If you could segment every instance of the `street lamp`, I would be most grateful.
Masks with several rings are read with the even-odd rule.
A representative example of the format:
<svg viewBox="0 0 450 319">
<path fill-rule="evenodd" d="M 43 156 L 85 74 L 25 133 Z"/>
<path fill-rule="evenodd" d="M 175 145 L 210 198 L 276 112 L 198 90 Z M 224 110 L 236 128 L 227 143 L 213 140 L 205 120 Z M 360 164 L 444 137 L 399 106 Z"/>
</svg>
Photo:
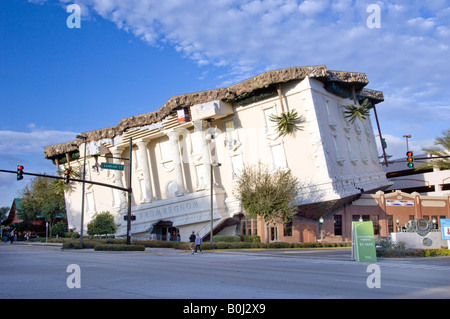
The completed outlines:
<svg viewBox="0 0 450 319">
<path fill-rule="evenodd" d="M 221 163 L 212 163 L 211 166 L 210 173 L 210 198 L 210 237 L 211 249 L 213 249 L 213 184 L 214 186 L 213 177 L 213 168 L 221 166 Z"/>
<path fill-rule="evenodd" d="M 218 167 L 222 164 L 215 162 L 214 163 L 210 163 L 210 237 L 211 249 L 213 249 L 213 187 L 214 183 L 213 178 L 213 171 L 214 167 Z M 209 141 L 210 141 L 211 144 L 215 143 L 216 132 L 212 132 L 211 124 L 212 120 L 211 119 L 207 119 L 207 121 L 209 125 L 209 129 L 207 133 L 205 135 L 205 139 Z M 212 153 L 211 155 L 210 153 L 211 157 L 212 159 Z"/>
<path fill-rule="evenodd" d="M 80 240 L 80 244 L 82 248 L 83 246 L 83 238 L 84 234 L 83 230 L 84 226 L 84 206 L 85 190 L 85 186 L 86 166 L 86 145 L 87 137 L 83 135 L 77 135 L 76 138 L 80 138 L 83 139 L 84 143 L 84 151 L 83 170 L 83 174 L 82 181 L 83 179 L 82 186 L 82 195 L 81 214 L 81 225 Z"/>
<path fill-rule="evenodd" d="M 319 227 L 320 241 L 323 241 L 322 226 L 322 225 L 324 221 L 323 217 L 320 217 L 319 220 Z"/>
<path fill-rule="evenodd" d="M 409 152 L 409 150 L 408 139 L 411 138 L 411 135 L 404 135 L 402 136 L 406 138 L 406 144 L 407 152 Z"/>
</svg>

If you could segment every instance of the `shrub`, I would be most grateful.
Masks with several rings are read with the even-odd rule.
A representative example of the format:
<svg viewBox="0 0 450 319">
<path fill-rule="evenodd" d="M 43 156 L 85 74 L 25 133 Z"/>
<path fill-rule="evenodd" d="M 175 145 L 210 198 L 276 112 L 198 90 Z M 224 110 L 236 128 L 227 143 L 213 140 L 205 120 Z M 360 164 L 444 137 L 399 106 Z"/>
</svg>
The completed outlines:
<svg viewBox="0 0 450 319">
<path fill-rule="evenodd" d="M 239 242 L 241 241 L 241 237 L 239 236 L 213 236 L 213 241 L 216 242 Z"/>
<path fill-rule="evenodd" d="M 117 225 L 114 224 L 114 216 L 108 211 L 95 214 L 93 219 L 87 224 L 87 233 L 90 235 L 99 235 L 114 234 L 117 229 Z"/>
<path fill-rule="evenodd" d="M 64 235 L 65 238 L 79 238 L 80 236 L 81 235 L 77 232 L 66 232 Z"/>
<path fill-rule="evenodd" d="M 94 248 L 95 251 L 145 251 L 145 246 L 143 245 L 139 245 L 113 244 L 106 244 L 104 245 L 96 245 Z"/>
<path fill-rule="evenodd" d="M 427 257 L 446 256 L 450 255 L 450 251 L 447 249 L 413 249 L 415 248 L 405 249 L 392 248 L 390 249 L 382 248 L 377 250 L 377 257 L 389 257 L 393 258 L 404 257 Z"/>
<path fill-rule="evenodd" d="M 214 242 L 261 242 L 260 237 L 261 236 L 255 235 L 238 235 L 234 236 L 214 236 L 213 239 Z"/>
<path fill-rule="evenodd" d="M 271 242 L 273 243 L 268 243 L 266 247 L 269 248 L 290 248 L 290 244 L 285 242 Z"/>
<path fill-rule="evenodd" d="M 52 236 L 64 237 L 66 232 L 67 232 L 67 226 L 65 222 L 62 221 L 57 223 L 51 227 L 51 232 Z"/>
<path fill-rule="evenodd" d="M 246 242 L 260 243 L 261 241 L 260 236 L 256 235 L 240 235 L 241 241 Z"/>
</svg>

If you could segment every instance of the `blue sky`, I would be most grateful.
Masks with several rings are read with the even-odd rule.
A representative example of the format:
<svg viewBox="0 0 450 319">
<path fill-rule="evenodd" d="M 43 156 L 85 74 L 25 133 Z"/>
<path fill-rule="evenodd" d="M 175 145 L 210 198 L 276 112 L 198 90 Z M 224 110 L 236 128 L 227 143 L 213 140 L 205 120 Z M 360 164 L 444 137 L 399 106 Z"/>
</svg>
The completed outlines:
<svg viewBox="0 0 450 319">
<path fill-rule="evenodd" d="M 55 174 L 55 165 L 44 159 L 43 146 L 71 140 L 79 133 L 118 124 L 122 118 L 154 111 L 164 104 L 171 96 L 229 85 L 271 69 L 294 66 L 325 65 L 331 70 L 365 72 L 370 82 L 367 88 L 384 91 L 385 101 L 377 106 L 382 133 L 388 144 L 387 152 L 395 157 L 404 156 L 406 149 L 404 135 L 411 133 L 410 146 L 417 153 L 450 127 L 450 0 L 413 1 L 291 0 L 218 0 L 210 1 L 188 0 L 1 0 L 0 5 L 0 169 L 15 170 L 18 163 L 24 165 L 25 171 Z M 30 176 L 18 182 L 14 174 L 0 173 L 0 206 L 10 206 L 14 197 L 29 182 Z M 81 28 L 68 28 L 66 22 L 68 17 L 67 6 L 74 3 L 81 7 Z M 368 28 L 367 20 L 371 13 L 366 10 L 371 3 L 380 7 L 380 28 Z"/>
</svg>

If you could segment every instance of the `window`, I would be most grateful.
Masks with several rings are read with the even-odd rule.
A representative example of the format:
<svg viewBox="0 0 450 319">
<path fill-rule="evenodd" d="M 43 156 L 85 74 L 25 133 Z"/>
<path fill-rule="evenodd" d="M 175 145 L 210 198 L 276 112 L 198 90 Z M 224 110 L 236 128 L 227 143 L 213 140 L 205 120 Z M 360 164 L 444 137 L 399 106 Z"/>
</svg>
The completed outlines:
<svg viewBox="0 0 450 319">
<path fill-rule="evenodd" d="M 276 123 L 270 120 L 271 115 L 276 115 L 275 107 L 271 107 L 263 110 L 264 114 L 266 129 L 266 134 L 270 135 L 276 133 Z"/>
<path fill-rule="evenodd" d="M 438 228 L 438 217 L 436 216 L 431 216 L 431 221 L 435 221 L 434 222 L 433 224 L 435 230 L 436 229 Z"/>
<path fill-rule="evenodd" d="M 245 215 L 241 222 L 241 234 L 244 235 L 257 235 L 257 219 L 253 218 L 250 218 L 246 215 Z"/>
<path fill-rule="evenodd" d="M 270 241 L 278 241 L 278 227 L 276 226 L 271 226 L 270 229 Z"/>
<path fill-rule="evenodd" d="M 291 219 L 290 221 L 284 224 L 283 229 L 283 236 L 286 237 L 292 237 L 292 232 L 293 224 Z"/>
<path fill-rule="evenodd" d="M 191 139 L 192 150 L 192 154 L 201 154 L 202 152 L 202 137 L 203 139 L 202 133 L 204 132 L 199 131 L 195 131 L 189 135 Z"/>
<path fill-rule="evenodd" d="M 392 215 L 388 215 L 388 230 L 389 234 L 393 232 L 394 232 L 394 220 Z"/>
<path fill-rule="evenodd" d="M 164 140 L 160 140 L 159 144 L 161 156 L 161 163 L 166 170 L 171 170 L 174 168 L 174 164 L 172 158 L 170 141 L 168 140 L 162 141 Z"/>
<path fill-rule="evenodd" d="M 352 215 L 352 221 L 370 221 L 370 215 Z"/>
<path fill-rule="evenodd" d="M 367 164 L 368 160 L 366 153 L 367 152 L 364 152 L 362 144 L 362 140 L 359 136 L 357 139 L 358 143 L 358 146 L 361 157 L 364 164 Z"/>
<path fill-rule="evenodd" d="M 339 236 L 337 235 L 342 235 L 342 215 L 334 215 L 334 235 Z"/>
<path fill-rule="evenodd" d="M 346 136 L 346 141 L 349 154 L 351 162 L 354 164 L 355 164 L 359 161 L 358 160 L 356 156 L 353 151 L 351 140 L 351 138 L 350 136 Z"/>
<path fill-rule="evenodd" d="M 88 213 L 94 213 L 95 211 L 95 205 L 94 194 L 92 192 L 88 192 L 87 194 L 86 192 L 87 205 L 87 209 Z"/>
<path fill-rule="evenodd" d="M 236 179 L 237 175 L 238 177 L 242 171 L 244 167 L 242 156 L 242 154 L 238 154 L 238 155 L 231 156 L 232 172 L 232 179 Z"/>
<path fill-rule="evenodd" d="M 331 108 L 330 103 L 328 100 L 324 100 L 325 108 L 327 113 L 328 121 L 329 125 L 331 129 L 335 130 L 337 126 L 336 120 L 335 119 Z"/>
<path fill-rule="evenodd" d="M 343 157 L 339 146 L 338 139 L 337 135 L 333 133 L 332 136 L 333 143 L 335 150 L 336 157 L 336 161 L 342 166 L 345 161 L 344 157 Z"/>
<path fill-rule="evenodd" d="M 377 215 L 372 215 L 371 214 L 370 219 L 372 222 L 373 223 L 374 235 L 380 235 L 379 217 L 378 215 Z"/>
<path fill-rule="evenodd" d="M 203 164 L 199 165 L 196 165 L 195 168 L 197 180 L 197 190 L 204 189 L 207 187 L 206 183 L 207 183 L 205 171 L 205 165 Z"/>
<path fill-rule="evenodd" d="M 277 145 L 272 145 L 270 146 L 272 155 L 273 163 L 273 168 L 274 170 L 287 168 L 287 164 L 283 144 L 275 144 Z"/>
<path fill-rule="evenodd" d="M 239 147 L 240 143 L 238 137 L 237 132 L 235 129 L 234 120 L 229 120 L 225 122 L 225 147 L 230 150 L 234 150 Z"/>
</svg>

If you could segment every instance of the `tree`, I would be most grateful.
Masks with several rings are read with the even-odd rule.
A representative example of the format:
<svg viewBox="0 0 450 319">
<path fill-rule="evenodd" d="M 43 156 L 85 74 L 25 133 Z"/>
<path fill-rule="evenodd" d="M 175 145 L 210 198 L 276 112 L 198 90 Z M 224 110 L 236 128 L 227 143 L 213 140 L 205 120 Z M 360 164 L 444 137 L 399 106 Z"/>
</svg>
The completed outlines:
<svg viewBox="0 0 450 319">
<path fill-rule="evenodd" d="M 297 211 L 296 199 L 299 194 L 299 190 L 298 179 L 292 175 L 291 170 L 278 170 L 272 173 L 264 164 L 258 163 L 257 167 L 251 167 L 245 166 L 241 173 L 237 178 L 234 194 L 238 200 L 240 200 L 244 209 L 250 217 L 254 218 L 258 216 L 262 218 L 266 225 L 266 242 L 268 241 L 267 226 L 281 220 L 285 223 L 291 220 L 291 219 Z"/>
<path fill-rule="evenodd" d="M 364 122 L 369 115 L 371 107 L 373 109 L 373 105 L 368 98 L 366 98 L 361 105 L 357 106 L 358 105 L 347 105 L 343 106 L 345 109 L 344 113 L 346 118 L 348 119 L 350 123 L 353 123 L 357 118 L 363 122 Z"/>
<path fill-rule="evenodd" d="M 448 130 L 442 132 L 442 137 L 435 138 L 434 147 L 426 148 L 422 149 L 434 157 L 442 157 L 438 159 L 430 160 L 429 162 L 423 163 L 417 166 L 416 170 L 425 169 L 430 168 L 437 167 L 443 170 L 450 169 L 450 157 L 444 157 L 446 156 L 450 156 L 450 129 L 446 129 Z"/>
<path fill-rule="evenodd" d="M 272 114 L 269 119 L 274 123 L 275 121 L 278 132 L 283 136 L 290 134 L 297 130 L 301 130 L 301 128 L 299 124 L 303 122 L 302 115 L 299 116 L 296 110 L 291 110 L 293 111 L 284 112 L 279 116 Z"/>
<path fill-rule="evenodd" d="M 87 224 L 87 233 L 90 235 L 99 235 L 114 234 L 118 228 L 114 222 L 114 216 L 108 211 L 95 214 L 93 219 Z"/>
<path fill-rule="evenodd" d="M 63 215 L 65 219 L 65 202 L 63 193 L 58 191 L 57 183 L 53 180 L 43 177 L 37 177 L 32 179 L 30 184 L 27 185 L 21 193 L 21 211 L 18 216 L 26 223 L 30 223 L 38 217 L 43 217 L 47 223 L 48 221 L 51 228 L 56 218 Z"/>
<path fill-rule="evenodd" d="M 64 221 L 60 221 L 51 227 L 51 232 L 52 236 L 55 236 L 64 237 L 66 232 L 67 232 L 67 226 L 65 222 Z"/>
<path fill-rule="evenodd" d="M 9 207 L 0 207 L 0 222 L 1 222 L 6 219 L 6 217 L 10 209 Z"/>
</svg>

